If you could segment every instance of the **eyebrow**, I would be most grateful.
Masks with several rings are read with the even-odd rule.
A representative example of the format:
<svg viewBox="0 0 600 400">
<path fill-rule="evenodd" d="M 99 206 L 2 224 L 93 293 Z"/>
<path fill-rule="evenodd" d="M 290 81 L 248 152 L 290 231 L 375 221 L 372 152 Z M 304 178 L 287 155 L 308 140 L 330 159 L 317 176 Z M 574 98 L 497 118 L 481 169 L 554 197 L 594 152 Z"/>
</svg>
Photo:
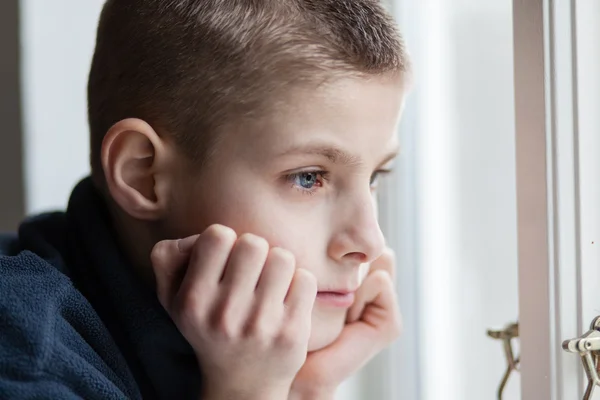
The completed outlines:
<svg viewBox="0 0 600 400">
<path fill-rule="evenodd" d="M 331 163 L 352 166 L 359 166 L 363 164 L 363 160 L 360 156 L 349 153 L 335 146 L 318 144 L 310 144 L 291 147 L 277 156 L 282 157 L 293 155 L 317 155 L 327 158 Z M 384 165 L 396 157 L 399 152 L 399 146 L 396 146 L 391 152 L 386 155 L 380 165 Z"/>
</svg>

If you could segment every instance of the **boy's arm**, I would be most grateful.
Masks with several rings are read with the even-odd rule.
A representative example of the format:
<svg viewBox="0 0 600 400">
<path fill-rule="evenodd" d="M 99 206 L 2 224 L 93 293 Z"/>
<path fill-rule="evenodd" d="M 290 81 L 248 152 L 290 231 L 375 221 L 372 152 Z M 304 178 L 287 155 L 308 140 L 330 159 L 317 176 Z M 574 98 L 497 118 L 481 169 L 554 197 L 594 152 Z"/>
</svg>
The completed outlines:
<svg viewBox="0 0 600 400">
<path fill-rule="evenodd" d="M 0 376 L 0 398 L 5 399 L 18 399 L 22 400 L 45 399 L 84 400 L 90 399 L 90 397 L 83 397 L 79 394 L 68 384 L 59 380 L 55 377 L 45 374 L 27 379 L 28 378 L 23 376 L 15 377 Z M 125 398 L 125 394 L 121 393 L 114 393 L 111 397 L 111 394 L 98 392 L 95 399 L 112 399 Z"/>
<path fill-rule="evenodd" d="M 69 279 L 43 259 L 29 252 L 23 252 L 15 256 L 0 256 L 0 399 L 25 399 L 110 400 L 124 399 L 139 400 L 141 395 L 123 360 L 118 357 L 118 349 L 112 343 L 108 345 L 101 339 L 108 335 L 100 319 L 94 320 L 94 311 L 85 299 L 73 286 Z M 79 330 L 71 325 L 71 321 L 85 322 L 86 327 Z"/>
</svg>

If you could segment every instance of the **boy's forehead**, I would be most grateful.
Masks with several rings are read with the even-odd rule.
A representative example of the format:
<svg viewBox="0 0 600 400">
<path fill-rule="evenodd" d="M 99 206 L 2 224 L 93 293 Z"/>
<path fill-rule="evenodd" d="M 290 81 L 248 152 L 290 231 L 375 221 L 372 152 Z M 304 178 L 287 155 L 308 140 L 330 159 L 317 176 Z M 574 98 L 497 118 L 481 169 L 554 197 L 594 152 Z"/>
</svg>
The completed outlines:
<svg viewBox="0 0 600 400">
<path fill-rule="evenodd" d="M 403 79 L 386 76 L 372 76 L 370 77 L 349 77 L 333 79 L 316 87 L 306 86 L 299 86 L 289 89 L 284 95 L 282 100 L 279 104 L 285 109 L 295 112 L 301 111 L 314 104 L 319 104 L 320 109 L 324 112 L 337 112 L 341 109 L 360 106 L 367 108 L 371 105 L 386 103 L 392 108 L 401 103 L 406 91 Z M 389 99 L 397 99 L 390 103 Z"/>
<path fill-rule="evenodd" d="M 360 142 L 371 139 L 386 145 L 388 152 L 398 146 L 397 129 L 404 102 L 404 92 L 402 86 L 387 79 L 356 80 L 356 79 L 342 81 L 314 90 L 302 90 L 292 91 L 287 97 L 286 105 L 266 118 L 263 132 L 268 135 L 280 152 L 290 153 L 302 151 L 311 152 L 324 148 L 331 148 L 330 155 L 337 153 L 335 149 L 351 146 L 348 142 Z"/>
<path fill-rule="evenodd" d="M 305 155 L 320 156 L 332 162 L 343 164 L 355 164 L 369 160 L 391 157 L 398 151 L 397 127 L 404 97 L 402 87 L 389 81 L 373 79 L 367 80 L 348 79 L 317 88 L 296 88 L 290 89 L 284 99 L 280 98 L 276 105 L 258 118 L 236 126 L 227 140 L 238 155 L 255 153 L 257 157 L 282 158 L 296 157 Z"/>
</svg>

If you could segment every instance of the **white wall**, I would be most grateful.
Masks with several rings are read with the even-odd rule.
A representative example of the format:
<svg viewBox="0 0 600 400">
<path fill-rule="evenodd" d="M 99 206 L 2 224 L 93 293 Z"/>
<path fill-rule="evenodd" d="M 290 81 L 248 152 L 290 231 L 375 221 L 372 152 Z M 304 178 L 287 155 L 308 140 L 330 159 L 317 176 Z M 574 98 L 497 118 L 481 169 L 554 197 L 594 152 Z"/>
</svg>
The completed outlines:
<svg viewBox="0 0 600 400">
<path fill-rule="evenodd" d="M 21 0 L 22 79 L 25 140 L 26 211 L 30 213 L 49 209 L 64 208 L 73 185 L 88 172 L 88 129 L 86 115 L 86 83 L 94 45 L 97 22 L 103 0 Z"/>
</svg>

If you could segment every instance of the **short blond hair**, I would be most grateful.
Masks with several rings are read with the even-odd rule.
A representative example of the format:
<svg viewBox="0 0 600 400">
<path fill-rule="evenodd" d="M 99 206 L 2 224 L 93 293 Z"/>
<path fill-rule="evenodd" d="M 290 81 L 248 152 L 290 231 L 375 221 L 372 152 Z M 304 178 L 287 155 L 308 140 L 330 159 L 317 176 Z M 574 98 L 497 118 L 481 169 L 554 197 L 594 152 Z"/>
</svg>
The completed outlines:
<svg viewBox="0 0 600 400">
<path fill-rule="evenodd" d="M 403 74 L 407 72 L 409 63 L 401 37 L 392 18 L 378 0 L 107 0 L 101 13 L 88 87 L 88 112 L 91 135 L 91 161 L 93 174 L 101 174 L 100 151 L 104 135 L 112 125 L 120 120 L 133 117 L 145 120 L 161 135 L 169 135 L 189 158 L 203 163 L 218 131 L 227 123 L 259 115 L 273 98 L 292 85 L 302 83 L 315 83 L 340 75 L 377 75 L 389 73 Z"/>
</svg>

